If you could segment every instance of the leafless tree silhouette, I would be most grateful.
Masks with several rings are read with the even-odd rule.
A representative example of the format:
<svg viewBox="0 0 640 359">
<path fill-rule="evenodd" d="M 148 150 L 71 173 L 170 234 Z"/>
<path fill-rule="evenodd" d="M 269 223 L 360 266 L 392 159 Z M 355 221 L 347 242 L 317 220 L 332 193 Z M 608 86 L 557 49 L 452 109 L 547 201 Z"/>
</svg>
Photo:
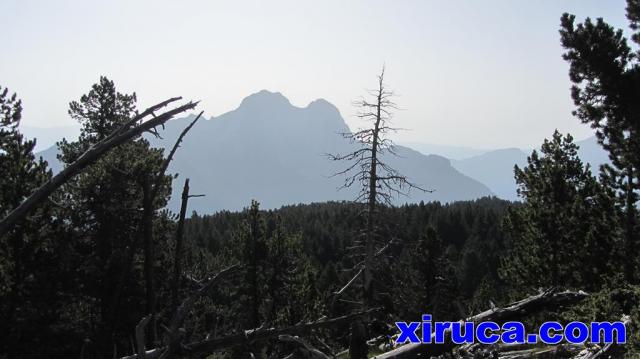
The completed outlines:
<svg viewBox="0 0 640 359">
<path fill-rule="evenodd" d="M 394 142 L 387 136 L 399 130 L 391 125 L 394 110 L 399 109 L 392 99 L 394 93 L 386 88 L 384 81 L 385 69 L 384 66 L 378 78 L 376 90 L 370 90 L 368 99 L 364 97 L 353 103 L 359 110 L 357 116 L 371 125 L 352 133 L 348 132 L 340 134 L 352 143 L 358 144 L 358 148 L 346 154 L 328 154 L 330 160 L 347 162 L 348 166 L 344 170 L 337 172 L 332 176 L 345 176 L 342 188 L 361 186 L 355 200 L 366 204 L 366 208 L 363 212 L 366 226 L 359 236 L 356 248 L 359 252 L 362 259 L 354 269 L 356 274 L 352 280 L 335 295 L 339 295 L 355 282 L 357 277 L 363 275 L 363 303 L 365 307 L 370 307 L 373 299 L 373 274 L 374 260 L 385 251 L 389 244 L 389 240 L 383 241 L 379 233 L 378 208 L 381 204 L 390 206 L 394 197 L 407 196 L 412 189 L 424 192 L 431 192 L 413 183 L 382 159 L 385 154 L 397 155 Z"/>
</svg>

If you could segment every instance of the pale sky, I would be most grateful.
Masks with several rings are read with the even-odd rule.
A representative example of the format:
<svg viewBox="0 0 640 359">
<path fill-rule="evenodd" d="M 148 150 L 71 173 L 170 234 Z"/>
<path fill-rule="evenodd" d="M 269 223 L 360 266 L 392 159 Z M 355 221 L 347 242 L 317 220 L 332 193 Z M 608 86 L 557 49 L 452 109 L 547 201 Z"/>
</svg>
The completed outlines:
<svg viewBox="0 0 640 359">
<path fill-rule="evenodd" d="M 200 107 L 210 117 L 235 109 L 245 96 L 263 89 L 282 92 L 294 105 L 303 107 L 313 100 L 321 97 L 336 105 L 351 128 L 359 127 L 351 102 L 375 85 L 375 78 L 384 62 L 387 67 L 387 83 L 398 95 L 396 101 L 403 110 L 396 114 L 395 125 L 411 130 L 396 135 L 398 141 L 414 141 L 486 148 L 509 147 L 536 147 L 557 128 L 579 139 L 590 136 L 591 131 L 572 117 L 567 64 L 561 59 L 562 49 L 559 42 L 559 18 L 564 11 L 576 14 L 578 19 L 602 17 L 611 24 L 627 29 L 624 0 L 588 0 L 392 1 L 302 0 L 274 1 L 56 1 L 0 0 L 0 85 L 18 93 L 25 107 L 23 125 L 42 127 L 72 126 L 67 114 L 68 103 L 79 98 L 103 74 L 114 80 L 121 92 L 137 92 L 141 108 L 175 95 L 202 101 Z"/>
</svg>

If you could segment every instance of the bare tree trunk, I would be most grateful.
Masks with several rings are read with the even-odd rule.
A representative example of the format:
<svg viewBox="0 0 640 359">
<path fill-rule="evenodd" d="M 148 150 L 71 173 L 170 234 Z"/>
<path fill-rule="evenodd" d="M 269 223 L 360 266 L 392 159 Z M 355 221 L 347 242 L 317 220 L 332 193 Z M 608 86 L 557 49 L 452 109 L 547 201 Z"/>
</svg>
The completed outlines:
<svg viewBox="0 0 640 359">
<path fill-rule="evenodd" d="M 380 77 L 376 108 L 376 119 L 373 131 L 373 137 L 371 151 L 371 160 L 370 169 L 368 206 L 366 240 L 366 247 L 363 282 L 364 281 L 363 291 L 364 289 L 363 301 L 366 309 L 372 304 L 373 296 L 372 266 L 374 253 L 375 229 L 374 225 L 375 219 L 377 200 L 377 169 L 378 163 L 377 159 L 378 151 L 379 136 L 381 117 L 381 104 L 383 88 L 382 80 L 384 71 Z"/>
<path fill-rule="evenodd" d="M 153 241 L 153 218 L 154 210 L 153 205 L 154 199 L 148 176 L 146 177 L 143 184 L 143 213 L 141 221 L 144 241 L 144 272 L 146 296 L 146 313 L 151 315 L 150 319 L 151 323 L 148 337 L 149 343 L 155 342 L 155 325 L 156 299 L 153 282 L 154 272 L 154 265 L 155 259 Z"/>
<path fill-rule="evenodd" d="M 181 279 L 181 273 L 182 271 L 181 264 L 183 253 L 183 238 L 184 224 L 189 196 L 189 180 L 188 177 L 185 181 L 182 194 L 181 208 L 175 238 L 174 269 L 174 275 L 172 287 L 172 311 L 175 313 L 178 307 L 178 297 Z"/>
<path fill-rule="evenodd" d="M 203 112 L 200 112 L 196 118 L 182 131 L 164 162 L 158 173 L 152 186 L 149 182 L 149 178 L 145 178 L 143 185 L 143 214 L 141 223 L 144 241 L 144 270 L 146 294 L 146 312 L 151 315 L 151 322 L 148 339 L 150 343 L 154 343 L 156 336 L 156 295 L 153 282 L 154 280 L 154 269 L 155 258 L 153 236 L 153 219 L 155 211 L 155 201 L 163 185 L 165 174 L 178 148 L 184 137 L 200 118 Z"/>
<path fill-rule="evenodd" d="M 384 69 L 379 78 L 379 83 L 376 106 L 376 117 L 372 135 L 371 156 L 369 175 L 369 193 L 367 207 L 367 219 L 365 253 L 363 279 L 363 302 L 365 310 L 373 305 L 374 293 L 372 274 L 372 269 L 374 256 L 375 228 L 377 197 L 377 185 L 378 150 L 381 116 L 381 105 L 383 90 L 383 83 Z M 366 359 L 368 351 L 366 333 L 366 325 L 358 320 L 351 327 L 351 335 L 350 352 L 353 359 Z"/>
</svg>

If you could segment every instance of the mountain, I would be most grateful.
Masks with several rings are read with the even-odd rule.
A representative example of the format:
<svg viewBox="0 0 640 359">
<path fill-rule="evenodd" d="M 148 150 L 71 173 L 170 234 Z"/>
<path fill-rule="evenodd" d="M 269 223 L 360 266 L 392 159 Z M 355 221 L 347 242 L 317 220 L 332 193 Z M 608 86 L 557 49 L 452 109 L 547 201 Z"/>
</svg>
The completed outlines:
<svg viewBox="0 0 640 359">
<path fill-rule="evenodd" d="M 486 153 L 489 150 L 460 146 L 445 145 L 421 142 L 403 142 L 402 145 L 412 148 L 426 155 L 435 154 L 454 160 L 460 160 Z"/>
<path fill-rule="evenodd" d="M 592 171 L 594 173 L 598 173 L 600 165 L 607 163 L 611 164 L 608 155 L 608 154 L 597 141 L 596 137 L 593 136 L 575 143 L 581 148 L 578 150 L 578 154 L 582 161 L 591 165 Z"/>
<path fill-rule="evenodd" d="M 480 181 L 488 186 L 499 198 L 513 200 L 517 200 L 516 187 L 513 169 L 516 164 L 521 167 L 526 164 L 527 154 L 519 148 L 508 148 L 493 151 L 461 160 L 452 161 L 453 167 L 465 174 Z"/>
<path fill-rule="evenodd" d="M 40 152 L 35 153 L 35 157 L 41 157 L 48 162 L 48 167 L 52 170 L 54 174 L 60 172 L 63 167 L 62 163 L 57 159 L 58 149 L 55 144 L 50 147 Z"/>
<path fill-rule="evenodd" d="M 330 176 L 346 167 L 346 163 L 331 162 L 325 153 L 347 153 L 355 148 L 338 134 L 350 130 L 335 106 L 320 98 L 303 108 L 293 106 L 282 94 L 263 90 L 245 98 L 237 109 L 211 119 L 201 119 L 186 136 L 168 171 L 181 175 L 173 184 L 173 196 L 168 207 L 177 210 L 184 178 L 190 178 L 191 194 L 205 194 L 205 197 L 191 199 L 189 209 L 207 213 L 223 209 L 237 210 L 249 205 L 252 198 L 258 200 L 264 208 L 275 208 L 287 204 L 354 199 L 355 188 L 338 191 L 338 187 L 343 183 L 343 178 Z M 456 170 L 447 158 L 436 155 L 425 155 L 406 147 L 399 146 L 397 151 L 400 156 L 385 158 L 391 165 L 409 177 L 411 181 L 427 189 L 433 189 L 434 193 L 411 192 L 409 198 L 400 198 L 397 203 L 425 201 L 449 202 L 493 195 L 486 186 Z M 181 131 L 194 117 L 190 116 L 167 123 L 160 139 L 148 136 L 152 145 L 166 149 L 171 147 Z M 47 160 L 55 159 L 55 148 L 40 153 Z"/>
<path fill-rule="evenodd" d="M 531 150 L 524 151 L 517 148 L 509 148 L 491 151 L 475 156 L 460 160 L 452 160 L 452 166 L 462 173 L 480 181 L 488 186 L 499 198 L 511 200 L 518 200 L 514 175 L 514 166 L 517 165 L 521 168 L 527 164 L 527 158 Z M 598 173 L 600 165 L 609 162 L 606 151 L 598 144 L 595 136 L 593 136 L 575 143 L 579 146 L 578 155 L 584 163 L 589 163 L 594 174 Z"/>
</svg>

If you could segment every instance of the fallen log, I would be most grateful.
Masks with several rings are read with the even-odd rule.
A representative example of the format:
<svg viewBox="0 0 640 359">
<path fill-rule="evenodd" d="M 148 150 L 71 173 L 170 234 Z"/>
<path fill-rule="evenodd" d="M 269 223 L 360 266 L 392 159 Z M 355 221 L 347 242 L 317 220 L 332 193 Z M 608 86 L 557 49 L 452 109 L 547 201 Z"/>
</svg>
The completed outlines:
<svg viewBox="0 0 640 359">
<path fill-rule="evenodd" d="M 177 345 L 175 351 L 168 355 L 167 347 L 156 348 L 145 352 L 146 359 L 155 359 L 163 355 L 164 358 L 168 358 L 175 354 L 183 356 L 196 357 L 203 355 L 207 355 L 224 348 L 251 343 L 256 341 L 276 338 L 282 335 L 299 335 L 313 330 L 332 327 L 348 323 L 358 318 L 367 316 L 383 310 L 383 308 L 373 308 L 366 311 L 359 312 L 329 319 L 324 318 L 311 322 L 298 324 L 291 326 L 280 328 L 259 328 L 248 330 L 242 333 L 195 342 Z M 122 359 L 137 359 L 136 355 L 119 358 Z"/>
<path fill-rule="evenodd" d="M 572 353 L 576 353 L 580 350 L 581 346 L 572 344 L 570 345 L 565 345 L 549 346 L 509 351 L 498 351 L 498 359 L 515 359 L 538 358 L 563 357 Z"/>
<path fill-rule="evenodd" d="M 601 347 L 597 346 L 594 348 L 587 348 L 582 351 L 573 358 L 575 359 L 590 359 L 605 358 L 605 355 L 609 354 L 616 345 L 613 343 L 608 343 Z M 629 315 L 623 315 L 621 319 L 622 323 L 624 323 L 625 327 L 630 323 L 631 320 Z"/>
<path fill-rule="evenodd" d="M 285 334 L 277 337 L 281 341 L 291 343 L 297 347 L 298 355 L 293 356 L 297 358 L 320 359 L 329 359 L 330 357 L 324 353 L 312 346 L 308 343 L 299 337 Z"/>
<path fill-rule="evenodd" d="M 493 308 L 466 319 L 465 321 L 476 323 L 490 321 L 501 323 L 528 315 L 549 308 L 554 308 L 574 304 L 584 299 L 589 295 L 581 291 L 577 292 L 567 291 L 559 292 L 554 288 L 551 289 L 510 304 L 501 308 Z M 380 359 L 400 359 L 415 358 L 419 355 L 426 358 L 441 355 L 455 347 L 456 346 L 451 340 L 450 330 L 445 333 L 445 344 L 407 344 L 390 351 L 374 357 Z M 435 337 L 432 335 L 432 342 L 435 342 Z"/>
</svg>

